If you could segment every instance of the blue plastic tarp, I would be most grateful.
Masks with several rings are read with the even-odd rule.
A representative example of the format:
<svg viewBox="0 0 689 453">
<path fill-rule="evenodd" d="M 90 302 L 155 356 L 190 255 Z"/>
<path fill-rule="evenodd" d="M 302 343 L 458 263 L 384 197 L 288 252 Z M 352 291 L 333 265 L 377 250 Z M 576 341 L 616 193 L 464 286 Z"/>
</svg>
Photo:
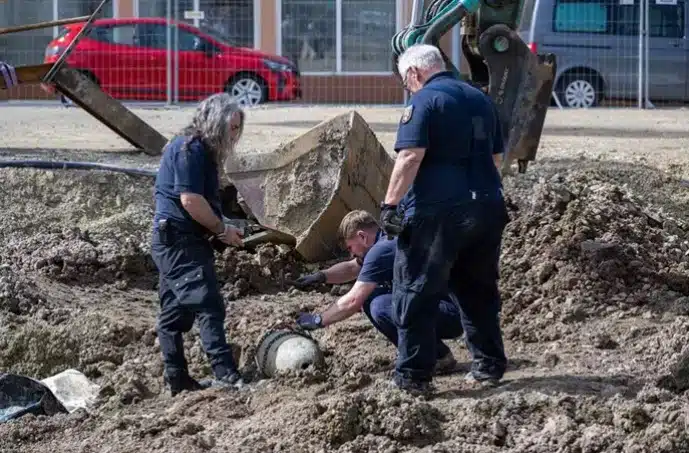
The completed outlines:
<svg viewBox="0 0 689 453">
<path fill-rule="evenodd" d="M 55 396 L 50 389 L 40 382 L 25 376 L 5 373 L 0 373 L 0 423 L 15 419 L 27 414 L 42 415 L 50 416 L 55 414 L 68 412 Z"/>
</svg>

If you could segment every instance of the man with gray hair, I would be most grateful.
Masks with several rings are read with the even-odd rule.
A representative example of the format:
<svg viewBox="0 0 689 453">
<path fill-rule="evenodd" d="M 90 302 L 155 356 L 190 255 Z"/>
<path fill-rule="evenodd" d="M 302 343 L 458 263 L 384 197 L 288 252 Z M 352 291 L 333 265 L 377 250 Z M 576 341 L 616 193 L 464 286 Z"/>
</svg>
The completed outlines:
<svg viewBox="0 0 689 453">
<path fill-rule="evenodd" d="M 219 169 L 226 153 L 232 152 L 243 131 L 244 113 L 227 93 L 211 95 L 199 104 L 189 125 L 166 145 L 155 183 L 155 213 L 153 222 L 152 257 L 160 273 L 159 283 L 160 311 L 157 324 L 157 331 L 165 368 L 165 378 L 173 396 L 185 390 L 199 390 L 216 384 L 239 387 L 243 384 L 224 331 L 225 309 L 214 266 L 214 251 L 211 240 L 221 244 L 238 246 L 242 245 L 240 230 L 223 223 L 219 193 Z M 202 345 L 210 361 L 215 381 L 198 382 L 189 375 L 183 347 L 183 333 L 188 332 L 198 318 Z"/>
<path fill-rule="evenodd" d="M 497 284 L 501 239 L 508 217 L 502 193 L 501 179 L 494 162 L 494 155 L 504 153 L 504 140 L 496 108 L 486 94 L 453 76 L 446 68 L 441 54 L 435 46 L 414 44 L 398 60 L 399 75 L 412 96 L 401 117 L 395 145 L 397 156 L 381 211 L 381 227 L 389 237 L 398 235 L 393 284 L 393 312 L 398 330 L 398 354 L 394 383 L 400 388 L 415 392 L 429 390 L 436 356 L 436 320 L 440 299 L 449 292 L 455 294 L 459 303 L 468 347 L 473 357 L 472 368 L 467 378 L 475 382 L 494 385 L 504 374 L 506 363 L 499 321 L 500 297 Z"/>
</svg>

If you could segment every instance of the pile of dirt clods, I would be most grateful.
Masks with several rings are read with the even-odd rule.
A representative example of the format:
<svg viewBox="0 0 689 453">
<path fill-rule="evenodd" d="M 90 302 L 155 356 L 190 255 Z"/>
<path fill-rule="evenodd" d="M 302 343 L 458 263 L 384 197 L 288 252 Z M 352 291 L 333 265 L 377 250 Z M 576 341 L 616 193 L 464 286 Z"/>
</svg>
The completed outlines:
<svg viewBox="0 0 689 453">
<path fill-rule="evenodd" d="M 135 452 L 387 452 L 537 452 L 541 453 L 646 452 L 689 452 L 688 411 L 686 366 L 674 366 L 689 340 L 688 228 L 679 184 L 670 177 L 644 169 L 563 169 L 544 162 L 519 179 L 506 181 L 511 220 L 504 235 L 501 271 L 505 344 L 511 364 L 502 386 L 492 389 L 477 388 L 461 379 L 468 366 L 468 354 L 461 340 L 447 340 L 460 363 L 457 373 L 435 378 L 437 390 L 431 398 L 414 398 L 388 386 L 396 353 L 361 315 L 313 334 L 325 352 L 326 366 L 262 380 L 256 373 L 253 354 L 260 338 L 273 327 L 305 310 L 320 310 L 335 301 L 340 290 L 301 292 L 288 285 L 293 278 L 314 270 L 285 245 L 264 245 L 255 250 L 229 250 L 216 258 L 227 306 L 227 333 L 250 385 L 240 393 L 214 389 L 171 397 L 163 390 L 161 358 L 155 331 L 157 273 L 148 253 L 152 204 L 150 179 L 117 174 L 73 171 L 0 170 L 4 214 L 0 219 L 0 369 L 41 379 L 69 368 L 79 369 L 101 388 L 95 407 L 49 417 L 26 416 L 0 425 L 0 452 Z M 210 372 L 195 328 L 184 337 L 190 372 L 200 378 Z"/>
</svg>

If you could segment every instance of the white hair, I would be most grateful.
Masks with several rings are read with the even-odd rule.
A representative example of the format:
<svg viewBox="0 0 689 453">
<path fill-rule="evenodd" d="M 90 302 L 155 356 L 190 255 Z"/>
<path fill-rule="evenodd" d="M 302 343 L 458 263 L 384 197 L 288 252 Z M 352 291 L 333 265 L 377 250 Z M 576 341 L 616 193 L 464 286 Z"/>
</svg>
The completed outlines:
<svg viewBox="0 0 689 453">
<path fill-rule="evenodd" d="M 433 45 L 425 44 L 414 44 L 401 54 L 398 60 L 398 69 L 400 77 L 404 78 L 410 67 L 414 67 L 424 71 L 428 71 L 437 72 L 445 69 L 445 62 L 439 49 Z"/>
</svg>

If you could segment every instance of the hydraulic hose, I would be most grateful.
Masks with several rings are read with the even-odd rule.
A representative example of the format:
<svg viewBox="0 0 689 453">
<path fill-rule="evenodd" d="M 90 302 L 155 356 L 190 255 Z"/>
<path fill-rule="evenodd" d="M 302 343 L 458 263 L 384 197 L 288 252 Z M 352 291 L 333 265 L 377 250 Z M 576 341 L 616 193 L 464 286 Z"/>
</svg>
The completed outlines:
<svg viewBox="0 0 689 453">
<path fill-rule="evenodd" d="M 155 177 L 157 176 L 157 170 L 150 170 L 117 166 L 113 165 L 90 162 L 58 161 L 26 160 L 2 160 L 0 163 L 0 168 L 8 168 L 12 167 L 17 168 L 57 169 L 74 169 L 99 170 L 117 172 L 133 175 Z"/>
<path fill-rule="evenodd" d="M 465 15 L 475 13 L 480 4 L 480 0 L 433 0 L 426 10 L 422 23 L 409 25 L 395 34 L 391 41 L 393 54 L 392 62 L 394 74 L 401 79 L 397 67 L 398 58 L 406 49 L 415 44 L 420 43 L 435 45 L 440 50 L 447 67 L 459 78 L 460 73 L 450 59 L 440 48 L 438 43 L 441 37 L 453 27 L 458 24 Z"/>
</svg>

